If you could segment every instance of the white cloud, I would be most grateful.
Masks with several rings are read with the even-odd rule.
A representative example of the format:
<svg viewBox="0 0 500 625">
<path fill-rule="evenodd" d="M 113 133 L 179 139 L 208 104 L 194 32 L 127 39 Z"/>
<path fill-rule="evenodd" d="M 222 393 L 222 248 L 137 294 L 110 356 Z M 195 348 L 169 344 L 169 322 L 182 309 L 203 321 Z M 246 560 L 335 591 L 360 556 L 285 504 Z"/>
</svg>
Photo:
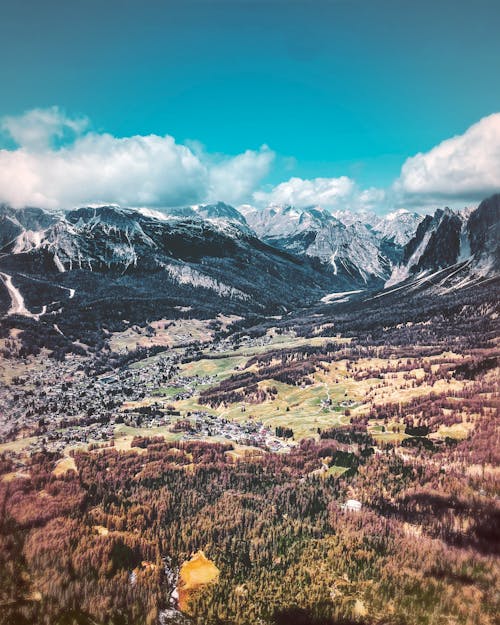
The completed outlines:
<svg viewBox="0 0 500 625">
<path fill-rule="evenodd" d="M 77 139 L 72 145 L 55 150 L 33 151 L 23 148 L 14 151 L 0 150 L 0 196 L 3 201 L 19 206 L 30 204 L 47 208 L 70 207 L 87 203 L 110 202 L 125 205 L 175 205 L 200 201 L 200 195 L 207 186 L 208 174 L 205 166 L 186 147 L 176 144 L 172 136 L 139 136 L 119 139 L 109 135 L 91 133 Z"/>
<path fill-rule="evenodd" d="M 238 203 L 243 198 L 249 198 L 262 179 L 268 174 L 275 156 L 274 152 L 264 145 L 258 151 L 248 150 L 241 154 L 221 162 L 211 167 L 209 175 L 210 181 L 210 200 L 215 201 L 222 198 L 229 203 Z"/>
<path fill-rule="evenodd" d="M 172 136 L 134 136 L 121 138 L 90 131 L 88 119 L 68 117 L 57 106 L 46 109 L 35 109 L 17 117 L 11 116 L 0 119 L 0 131 L 9 135 L 18 147 L 14 149 L 0 149 L 0 201 L 17 207 L 32 205 L 52 209 L 99 203 L 115 203 L 128 206 L 168 207 L 220 200 L 235 204 L 252 201 L 257 205 L 290 204 L 300 207 L 318 205 L 330 210 L 371 211 L 379 212 L 405 206 L 429 209 L 444 205 L 458 206 L 479 200 L 500 189 L 500 113 L 490 115 L 472 126 L 463 134 L 444 141 L 429 151 L 407 159 L 397 180 L 387 189 L 374 188 L 361 189 L 352 178 L 345 176 L 308 179 L 293 177 L 269 189 L 262 189 L 262 183 L 276 160 L 276 154 L 265 145 L 258 150 L 248 150 L 235 156 L 208 155 L 196 141 L 178 144 Z M 276 166 L 286 172 L 282 158 Z"/>
<path fill-rule="evenodd" d="M 4 116 L 0 123 L 1 130 L 11 136 L 18 146 L 36 150 L 42 150 L 51 146 L 54 140 L 61 140 L 68 136 L 73 137 L 80 134 L 88 125 L 88 121 L 85 117 L 77 118 L 68 118 L 56 105 L 46 109 L 34 109 L 18 116 Z"/>
<path fill-rule="evenodd" d="M 313 179 L 291 178 L 268 191 L 255 191 L 254 201 L 261 205 L 270 203 L 294 205 L 298 207 L 317 205 L 333 210 L 368 211 L 380 212 L 406 206 L 418 208 L 427 211 L 446 204 L 458 208 L 471 203 L 478 202 L 494 192 L 500 191 L 500 112 L 484 118 L 469 128 L 465 133 L 446 140 L 425 153 L 420 153 L 406 160 L 399 177 L 389 189 L 374 188 L 360 189 L 353 179 L 343 176 L 336 178 L 317 178 Z"/>
<path fill-rule="evenodd" d="M 349 211 L 354 212 L 379 210 L 384 206 L 386 195 L 384 189 L 372 187 L 364 190 L 360 189 L 352 178 L 344 176 L 336 178 L 325 178 L 305 179 L 294 177 L 285 182 L 281 183 L 267 191 L 255 191 L 254 196 L 254 201 L 261 206 L 270 204 L 291 205 L 301 208 L 316 206 L 331 210 Z"/>
<path fill-rule="evenodd" d="M 378 210 L 382 207 L 384 207 L 387 195 L 384 189 L 373 187 L 367 189 L 360 192 L 355 199 L 355 204 L 359 210 L 369 211 Z"/>
<path fill-rule="evenodd" d="M 57 108 L 45 110 L 35 110 L 16 118 L 3 118 L 2 126 L 21 147 L 14 150 L 0 150 L 0 200 L 17 207 L 34 205 L 49 209 L 70 207 L 91 203 L 116 203 L 127 206 L 176 206 L 216 199 L 234 202 L 245 201 L 269 169 L 274 154 L 265 147 L 258 151 L 248 151 L 234 157 L 227 157 L 216 163 L 208 157 L 195 153 L 189 147 L 176 143 L 174 137 L 153 135 L 118 138 L 110 135 L 84 131 L 84 125 L 60 114 Z M 68 128 L 78 135 L 73 141 L 59 147 L 53 145 L 53 137 L 61 137 Z"/>
<path fill-rule="evenodd" d="M 479 200 L 500 189 L 500 112 L 481 119 L 464 133 L 444 141 L 426 153 L 420 153 L 406 160 L 402 168 L 400 176 L 394 185 L 394 191 L 409 203 L 426 205 L 430 202 L 441 204 L 445 201 L 456 203 Z"/>
<path fill-rule="evenodd" d="M 338 178 L 325 178 L 305 179 L 294 177 L 285 182 L 279 184 L 267 192 L 259 191 L 254 193 L 254 200 L 261 204 L 288 204 L 302 208 L 318 204 L 324 208 L 339 208 L 343 202 L 352 197 L 355 187 L 354 181 L 346 176 L 342 176 Z"/>
</svg>

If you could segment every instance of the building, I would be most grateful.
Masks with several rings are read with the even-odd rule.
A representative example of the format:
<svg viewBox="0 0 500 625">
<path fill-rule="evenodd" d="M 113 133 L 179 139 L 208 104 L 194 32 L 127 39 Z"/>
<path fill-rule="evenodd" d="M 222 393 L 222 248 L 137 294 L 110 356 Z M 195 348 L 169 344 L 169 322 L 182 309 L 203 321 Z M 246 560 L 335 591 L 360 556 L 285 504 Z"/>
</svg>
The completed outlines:
<svg viewBox="0 0 500 625">
<path fill-rule="evenodd" d="M 341 506 L 342 510 L 352 512 L 358 512 L 360 511 L 362 507 L 362 503 L 359 501 L 354 499 L 350 499 L 346 501 L 346 503 Z"/>
</svg>

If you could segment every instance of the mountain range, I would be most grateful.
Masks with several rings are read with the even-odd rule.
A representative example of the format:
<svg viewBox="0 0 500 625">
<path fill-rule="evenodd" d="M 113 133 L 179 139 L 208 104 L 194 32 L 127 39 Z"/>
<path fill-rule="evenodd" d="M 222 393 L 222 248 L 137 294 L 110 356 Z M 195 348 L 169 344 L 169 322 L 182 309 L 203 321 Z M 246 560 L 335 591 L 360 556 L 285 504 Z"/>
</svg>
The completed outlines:
<svg viewBox="0 0 500 625">
<path fill-rule="evenodd" d="M 499 235 L 500 193 L 482 202 L 475 211 L 459 213 L 446 208 L 424 217 L 403 209 L 382 217 L 367 213 L 330 212 L 319 207 L 300 209 L 290 206 L 271 206 L 261 209 L 246 205 L 237 209 L 223 202 L 160 211 L 146 208 L 134 210 L 113 205 L 81 208 L 56 214 L 32 207 L 22 209 L 0 206 L 0 312 L 38 315 L 113 297 L 118 301 L 126 301 L 130 316 L 131 301 L 151 299 L 153 305 L 183 306 L 187 304 L 232 312 L 286 312 L 333 294 L 351 292 L 382 293 L 422 284 L 435 289 L 459 288 L 498 274 L 500 268 Z"/>
</svg>

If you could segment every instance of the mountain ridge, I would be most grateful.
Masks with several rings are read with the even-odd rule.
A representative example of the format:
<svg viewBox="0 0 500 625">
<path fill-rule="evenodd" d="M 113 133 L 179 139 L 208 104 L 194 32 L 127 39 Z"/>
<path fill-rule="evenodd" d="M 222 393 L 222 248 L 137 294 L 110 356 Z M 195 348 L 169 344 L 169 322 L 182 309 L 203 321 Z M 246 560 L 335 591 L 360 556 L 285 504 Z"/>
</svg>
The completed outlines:
<svg viewBox="0 0 500 625">
<path fill-rule="evenodd" d="M 198 299 L 232 310 L 245 306 L 255 310 L 288 311 L 326 297 L 339 303 L 336 293 L 369 293 L 407 283 L 428 284 L 431 276 L 440 275 L 445 289 L 499 272 L 499 244 L 500 194 L 487 199 L 474 211 L 463 214 L 442 208 L 422 218 L 403 209 L 383 217 L 334 213 L 319 208 L 299 209 L 289 206 L 273 206 L 263 209 L 245 206 L 239 210 L 223 202 L 159 211 L 152 209 L 133 209 L 110 205 L 81 207 L 58 215 L 37 208 L 15 209 L 4 205 L 0 207 L 0 269 L 8 277 L 10 288 L 17 288 L 32 315 L 51 313 L 57 306 L 84 305 L 92 293 L 115 289 L 124 297 L 144 299 L 153 293 L 161 298 L 175 297 L 179 304 Z M 3 312 L 11 311 L 5 278 L 1 285 L 0 305 Z M 398 236 L 408 240 L 404 246 L 395 242 Z M 43 283 L 50 296 L 43 293 Z M 408 238 L 414 225 L 415 234 Z"/>
</svg>

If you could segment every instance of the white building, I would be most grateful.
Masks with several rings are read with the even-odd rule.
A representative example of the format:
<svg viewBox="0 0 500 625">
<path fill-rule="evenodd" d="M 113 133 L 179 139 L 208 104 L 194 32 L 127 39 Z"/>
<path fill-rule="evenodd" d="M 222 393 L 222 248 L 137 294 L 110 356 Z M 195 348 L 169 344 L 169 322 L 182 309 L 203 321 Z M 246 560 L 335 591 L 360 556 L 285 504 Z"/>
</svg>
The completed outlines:
<svg viewBox="0 0 500 625">
<path fill-rule="evenodd" d="M 350 499 L 346 501 L 346 503 L 341 506 L 342 510 L 347 511 L 354 512 L 358 512 L 360 511 L 362 507 L 362 503 L 359 501 L 354 499 Z"/>
</svg>

